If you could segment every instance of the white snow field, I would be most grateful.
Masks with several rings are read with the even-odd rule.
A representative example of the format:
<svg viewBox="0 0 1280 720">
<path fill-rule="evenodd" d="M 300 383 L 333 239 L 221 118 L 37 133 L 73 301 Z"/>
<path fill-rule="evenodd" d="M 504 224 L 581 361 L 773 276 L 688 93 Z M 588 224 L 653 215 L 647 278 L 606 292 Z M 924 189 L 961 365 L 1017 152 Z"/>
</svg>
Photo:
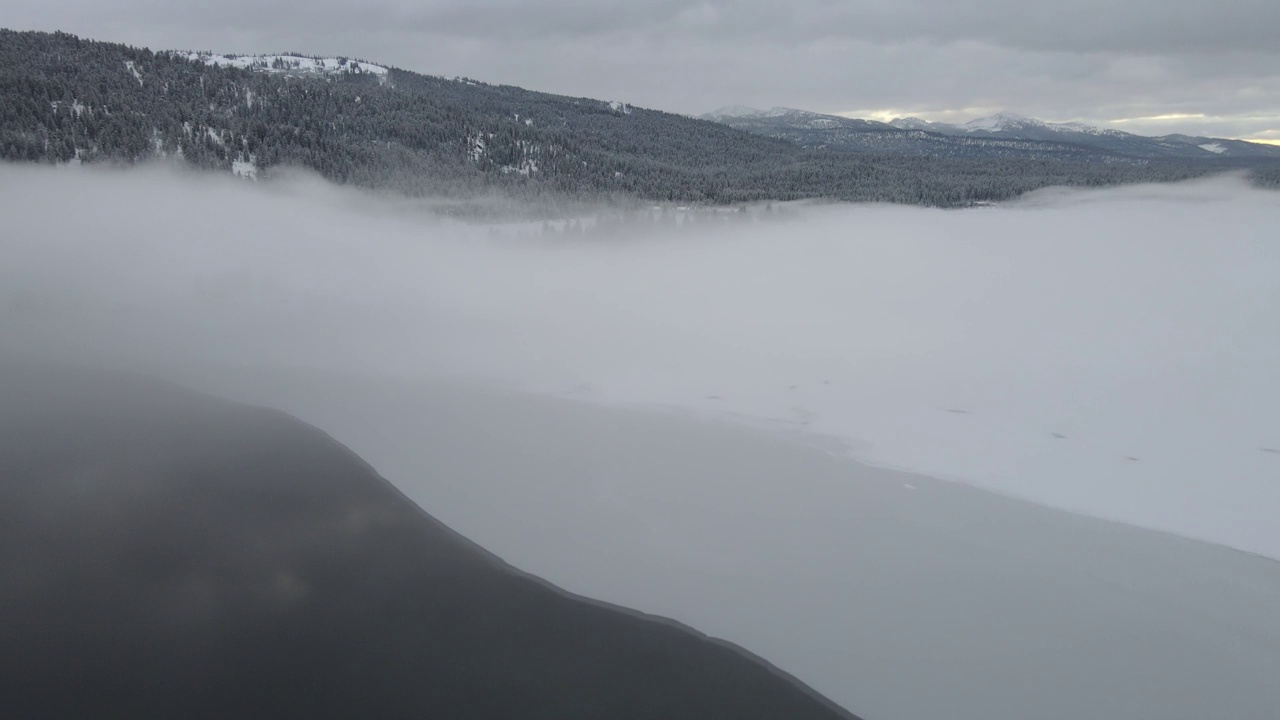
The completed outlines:
<svg viewBox="0 0 1280 720">
<path fill-rule="evenodd" d="M 173 54 L 208 65 L 230 67 L 286 74 L 309 74 L 330 75 L 342 73 L 366 73 L 384 77 L 388 74 L 388 68 L 375 64 L 344 58 L 321 58 L 291 54 L 277 55 L 223 55 L 208 53 L 187 52 Z"/>
<path fill-rule="evenodd" d="M 1088 192 L 1048 191 L 999 208 L 954 212 L 895 207 L 798 207 L 768 221 L 714 219 L 590 240 L 534 238 L 535 226 L 470 227 L 430 220 L 400 205 L 304 181 L 253 186 L 159 171 L 116 173 L 1 167 L 0 350 L 135 367 L 225 395 L 290 411 L 342 440 L 434 515 L 516 565 L 578 592 L 673 617 L 753 650 L 870 720 L 929 718 L 1275 718 L 1280 662 L 1280 437 L 1280 195 L 1254 190 L 1238 179 Z"/>
</svg>

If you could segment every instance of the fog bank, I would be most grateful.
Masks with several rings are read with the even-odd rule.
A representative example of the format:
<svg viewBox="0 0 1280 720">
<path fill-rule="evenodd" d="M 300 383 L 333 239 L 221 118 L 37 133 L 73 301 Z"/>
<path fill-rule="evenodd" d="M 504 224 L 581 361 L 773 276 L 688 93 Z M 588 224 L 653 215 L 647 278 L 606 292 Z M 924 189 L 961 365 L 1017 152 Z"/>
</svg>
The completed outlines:
<svg viewBox="0 0 1280 720">
<path fill-rule="evenodd" d="M 7 345 L 73 345 L 85 357 L 298 366 L 382 376 L 478 377 L 519 389 L 614 404 L 655 406 L 826 438 L 829 446 L 875 464 L 921 472 L 1056 506 L 1280 557 L 1280 373 L 1279 196 L 1230 180 L 1100 191 L 1045 191 L 1006 207 L 958 212 L 882 206 L 801 208 L 784 217 L 701 214 L 684 227 L 647 221 L 611 240 L 541 233 L 538 226 L 477 227 L 433 220 L 408 209 L 314 183 L 262 187 L 156 171 L 94 172 L 2 167 L 0 313 Z"/>
</svg>

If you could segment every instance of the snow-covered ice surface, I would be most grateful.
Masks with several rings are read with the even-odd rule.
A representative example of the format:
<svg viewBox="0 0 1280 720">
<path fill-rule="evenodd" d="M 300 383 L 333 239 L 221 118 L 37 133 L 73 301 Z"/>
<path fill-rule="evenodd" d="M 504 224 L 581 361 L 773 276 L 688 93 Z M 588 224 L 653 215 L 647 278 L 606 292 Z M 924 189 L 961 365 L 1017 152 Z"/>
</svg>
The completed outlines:
<svg viewBox="0 0 1280 720">
<path fill-rule="evenodd" d="M 1059 511 L 1002 496 L 1014 495 L 1280 557 L 1280 434 L 1279 198 L 1232 180 L 1098 192 L 1048 192 L 980 213 L 877 207 L 800 208 L 778 222 L 704 219 L 681 230 L 650 230 L 609 241 L 546 241 L 437 221 L 318 184 L 256 184 L 155 173 L 1 167 L 0 353 L 24 352 L 143 368 L 220 394 L 289 411 L 335 435 L 433 514 L 514 564 L 578 592 L 672 617 L 750 648 L 866 718 L 989 720 L 1094 718 L 1273 720 L 1280 703 L 1280 563 L 1255 555 Z M 49 212 L 64 197 L 76 198 L 77 213 Z"/>
<path fill-rule="evenodd" d="M 536 316 L 515 313 L 511 353 L 525 347 L 545 354 L 547 380 L 527 387 L 600 402 L 670 407 L 704 416 L 824 436 L 843 442 L 847 453 L 877 465 L 917 471 L 1060 507 L 1280 557 L 1280 453 L 1280 248 L 1273 236 L 1280 218 L 1280 197 L 1228 185 L 1203 184 L 1184 187 L 1038 196 L 991 213 L 950 213 L 897 208 L 834 209 L 820 212 L 793 234 L 787 226 L 707 242 L 599 252 L 574 279 L 536 290 Z M 589 307 L 572 306 L 578 295 L 602 299 Z"/>
<path fill-rule="evenodd" d="M 1280 247 L 1272 237 L 1280 217 L 1272 197 L 1252 202 L 1193 196 L 1184 200 L 1122 197 L 1094 205 L 1008 208 L 989 216 L 870 208 L 856 214 L 835 210 L 805 236 L 742 241 L 734 250 L 723 246 L 627 260 L 631 273 L 612 290 L 653 299 L 628 303 L 618 314 L 644 335 L 604 363 L 571 375 L 576 385 L 563 391 L 591 400 L 682 407 L 704 415 L 831 436 L 846 441 L 853 455 L 879 465 L 918 471 L 1081 512 L 1170 531 L 1280 557 L 1280 525 L 1271 520 L 1280 503 L 1280 290 Z M 597 333 L 614 320 L 601 316 Z"/>
</svg>

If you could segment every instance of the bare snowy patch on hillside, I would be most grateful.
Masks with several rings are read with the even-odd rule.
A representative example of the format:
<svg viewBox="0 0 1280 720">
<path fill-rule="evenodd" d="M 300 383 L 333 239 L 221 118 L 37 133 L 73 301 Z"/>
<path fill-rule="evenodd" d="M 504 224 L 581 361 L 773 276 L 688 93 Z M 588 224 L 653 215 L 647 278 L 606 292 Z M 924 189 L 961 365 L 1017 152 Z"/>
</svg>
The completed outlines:
<svg viewBox="0 0 1280 720">
<path fill-rule="evenodd" d="M 366 73 L 384 78 L 388 73 L 387 67 L 346 58 L 324 58 L 295 55 L 224 55 L 209 53 L 186 52 L 175 55 L 213 66 L 232 67 L 257 71 L 286 74 L 334 75 L 344 73 Z"/>
</svg>

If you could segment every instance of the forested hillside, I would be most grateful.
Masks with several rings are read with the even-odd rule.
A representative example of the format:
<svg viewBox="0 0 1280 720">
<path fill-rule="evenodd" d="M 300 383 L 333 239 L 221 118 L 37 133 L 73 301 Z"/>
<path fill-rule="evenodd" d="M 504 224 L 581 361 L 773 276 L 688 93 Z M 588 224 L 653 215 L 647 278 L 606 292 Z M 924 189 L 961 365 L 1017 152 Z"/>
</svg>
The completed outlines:
<svg viewBox="0 0 1280 720">
<path fill-rule="evenodd" d="M 446 79 L 339 58 L 320 63 L 297 56 L 276 56 L 271 61 L 151 50 L 80 39 L 70 34 L 0 31 L 0 158 L 49 163 L 88 162 L 133 163 L 154 158 L 178 159 L 194 166 L 261 178 L 286 165 L 306 167 L 335 182 L 420 196 L 465 197 L 484 191 L 535 203 L 553 198 L 722 204 L 812 198 L 954 206 L 1005 199 L 1048 184 L 1090 185 L 1182 179 L 1237 166 L 1228 161 L 1196 163 L 1123 158 L 961 157 L 949 158 L 812 150 L 783 139 L 763 137 L 703 120 L 606 101 L 566 97 L 460 79 Z"/>
</svg>

